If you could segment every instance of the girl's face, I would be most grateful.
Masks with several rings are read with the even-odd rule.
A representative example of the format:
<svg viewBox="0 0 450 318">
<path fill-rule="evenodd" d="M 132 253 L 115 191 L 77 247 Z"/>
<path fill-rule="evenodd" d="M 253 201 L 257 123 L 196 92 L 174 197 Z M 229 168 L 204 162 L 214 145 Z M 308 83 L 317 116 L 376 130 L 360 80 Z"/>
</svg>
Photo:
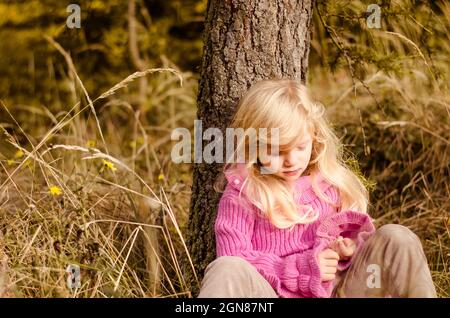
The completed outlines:
<svg viewBox="0 0 450 318">
<path fill-rule="evenodd" d="M 311 135 L 308 131 L 293 148 L 285 151 L 279 151 L 278 155 L 270 153 L 270 144 L 267 148 L 267 155 L 260 157 L 260 161 L 264 167 L 269 169 L 270 172 L 282 178 L 290 184 L 293 184 L 302 174 L 308 166 L 311 157 L 312 145 L 313 141 Z"/>
</svg>

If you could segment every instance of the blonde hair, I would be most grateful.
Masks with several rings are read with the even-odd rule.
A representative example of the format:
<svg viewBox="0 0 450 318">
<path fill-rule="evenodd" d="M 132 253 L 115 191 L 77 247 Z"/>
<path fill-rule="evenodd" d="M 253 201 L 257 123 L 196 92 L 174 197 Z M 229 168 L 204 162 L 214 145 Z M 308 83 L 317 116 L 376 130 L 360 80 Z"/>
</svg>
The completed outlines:
<svg viewBox="0 0 450 318">
<path fill-rule="evenodd" d="M 321 199 L 343 210 L 356 210 L 363 213 L 367 213 L 368 199 L 368 192 L 365 186 L 353 171 L 346 166 L 343 160 L 342 145 L 324 118 L 325 110 L 322 104 L 311 101 L 305 86 L 295 80 L 285 79 L 259 81 L 252 86 L 241 99 L 231 124 L 230 128 L 241 128 L 245 130 L 249 128 L 267 128 L 267 138 L 271 137 L 271 128 L 278 128 L 280 150 L 284 148 L 288 149 L 300 139 L 307 130 L 313 138 L 312 145 L 311 158 L 307 168 L 302 174 L 310 174 L 312 182 L 312 189 Z M 260 166 L 257 158 L 252 158 L 249 153 L 249 145 L 245 136 L 238 143 L 235 153 L 244 146 L 245 152 L 245 168 L 247 172 L 247 177 L 241 190 L 246 196 L 272 224 L 279 228 L 292 228 L 297 224 L 308 224 L 318 219 L 318 211 L 313 211 L 311 206 L 296 204 L 292 193 L 285 181 L 273 174 L 261 174 Z M 335 205 L 319 188 L 317 184 L 317 176 L 319 172 L 325 181 L 337 188 L 340 195 L 340 201 Z M 226 170 L 234 168 L 234 154 L 224 165 L 221 177 L 215 185 L 217 191 L 223 191 Z M 258 135 L 257 148 L 262 143 L 268 143 Z"/>
</svg>

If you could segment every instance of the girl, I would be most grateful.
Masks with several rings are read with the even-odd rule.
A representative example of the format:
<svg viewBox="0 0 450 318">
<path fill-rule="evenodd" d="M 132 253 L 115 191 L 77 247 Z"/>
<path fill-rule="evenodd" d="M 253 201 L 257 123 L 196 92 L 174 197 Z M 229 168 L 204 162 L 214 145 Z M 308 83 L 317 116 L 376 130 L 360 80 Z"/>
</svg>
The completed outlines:
<svg viewBox="0 0 450 318">
<path fill-rule="evenodd" d="M 243 163 L 234 163 L 234 158 L 228 158 L 221 179 L 215 186 L 220 192 L 226 184 L 220 200 L 215 225 L 216 247 L 217 258 L 207 266 L 198 297 L 437 297 L 421 243 L 417 236 L 404 226 L 392 224 L 385 225 L 376 230 L 367 212 L 368 193 L 362 182 L 344 163 L 342 157 L 342 146 L 324 119 L 324 107 L 311 101 L 304 86 L 294 80 L 283 79 L 279 80 L 267 80 L 256 83 L 241 99 L 231 127 L 244 129 L 255 128 L 278 129 L 278 138 L 270 132 L 267 139 L 258 134 L 257 156 L 249 150 L 251 146 L 245 135 L 238 141 L 237 151 L 243 150 L 246 156 Z M 261 147 L 268 144 L 280 152 L 262 153 Z"/>
</svg>

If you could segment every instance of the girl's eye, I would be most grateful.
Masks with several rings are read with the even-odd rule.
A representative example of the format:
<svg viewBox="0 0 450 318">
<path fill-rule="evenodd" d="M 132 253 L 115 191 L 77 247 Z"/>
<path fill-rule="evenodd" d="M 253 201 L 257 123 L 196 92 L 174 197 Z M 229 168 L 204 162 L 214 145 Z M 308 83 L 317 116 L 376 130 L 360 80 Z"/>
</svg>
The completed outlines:
<svg viewBox="0 0 450 318">
<path fill-rule="evenodd" d="M 297 149 L 299 150 L 303 150 L 306 148 L 303 146 L 298 146 Z"/>
</svg>

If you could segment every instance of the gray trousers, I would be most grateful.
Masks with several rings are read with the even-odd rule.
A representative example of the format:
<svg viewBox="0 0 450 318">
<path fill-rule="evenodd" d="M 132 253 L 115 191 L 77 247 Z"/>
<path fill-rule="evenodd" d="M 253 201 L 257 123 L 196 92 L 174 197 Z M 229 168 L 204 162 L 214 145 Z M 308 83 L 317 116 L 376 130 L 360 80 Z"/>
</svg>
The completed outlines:
<svg viewBox="0 0 450 318">
<path fill-rule="evenodd" d="M 391 297 L 414 298 L 437 298 L 436 292 L 420 240 L 414 233 L 405 226 L 394 224 L 387 224 L 379 228 L 368 240 L 357 254 L 353 257 L 351 266 L 345 271 L 337 272 L 331 298 L 370 298 Z M 279 296 L 263 276 L 258 272 L 254 266 L 242 258 L 235 256 L 223 256 L 216 259 L 206 267 L 198 298 L 275 298 Z"/>
</svg>

